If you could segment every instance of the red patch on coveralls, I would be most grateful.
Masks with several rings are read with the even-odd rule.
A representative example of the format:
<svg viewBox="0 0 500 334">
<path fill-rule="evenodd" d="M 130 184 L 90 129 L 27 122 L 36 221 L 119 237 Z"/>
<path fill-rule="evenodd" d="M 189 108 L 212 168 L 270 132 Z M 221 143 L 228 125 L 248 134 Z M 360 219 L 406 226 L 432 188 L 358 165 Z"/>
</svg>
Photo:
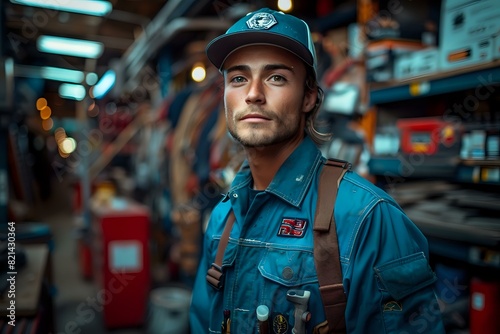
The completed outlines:
<svg viewBox="0 0 500 334">
<path fill-rule="evenodd" d="M 294 218 L 284 218 L 282 221 L 277 235 L 280 236 L 292 237 L 296 237 L 300 238 L 304 236 L 307 223 L 307 220 Z"/>
</svg>

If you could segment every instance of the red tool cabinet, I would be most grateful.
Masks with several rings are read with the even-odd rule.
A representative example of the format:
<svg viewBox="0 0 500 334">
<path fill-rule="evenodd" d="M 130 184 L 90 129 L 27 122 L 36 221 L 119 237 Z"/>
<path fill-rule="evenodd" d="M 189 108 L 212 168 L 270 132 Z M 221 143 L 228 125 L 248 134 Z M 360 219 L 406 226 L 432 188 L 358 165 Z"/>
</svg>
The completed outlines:
<svg viewBox="0 0 500 334">
<path fill-rule="evenodd" d="M 92 235 L 93 253 L 92 257 L 94 278 L 100 288 L 95 297 L 95 303 L 102 307 L 105 325 L 110 328 L 143 326 L 145 320 L 150 289 L 150 270 L 148 241 L 149 233 L 150 213 L 146 207 L 130 200 L 112 199 L 110 203 L 92 207 Z"/>
</svg>

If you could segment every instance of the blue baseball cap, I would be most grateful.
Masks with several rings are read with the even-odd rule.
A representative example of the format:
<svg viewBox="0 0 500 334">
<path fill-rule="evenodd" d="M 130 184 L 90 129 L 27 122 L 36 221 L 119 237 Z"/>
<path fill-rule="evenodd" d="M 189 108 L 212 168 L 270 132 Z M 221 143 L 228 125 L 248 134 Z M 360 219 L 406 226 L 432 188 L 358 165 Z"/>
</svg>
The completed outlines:
<svg viewBox="0 0 500 334">
<path fill-rule="evenodd" d="M 220 70 L 229 55 L 238 49 L 245 46 L 252 45 L 271 45 L 283 48 L 294 54 L 301 59 L 316 72 L 316 54 L 309 27 L 306 22 L 292 15 L 262 7 L 260 10 L 248 13 L 246 16 L 240 19 L 226 31 L 226 33 L 214 39 L 207 45 L 206 52 L 208 59 Z"/>
</svg>

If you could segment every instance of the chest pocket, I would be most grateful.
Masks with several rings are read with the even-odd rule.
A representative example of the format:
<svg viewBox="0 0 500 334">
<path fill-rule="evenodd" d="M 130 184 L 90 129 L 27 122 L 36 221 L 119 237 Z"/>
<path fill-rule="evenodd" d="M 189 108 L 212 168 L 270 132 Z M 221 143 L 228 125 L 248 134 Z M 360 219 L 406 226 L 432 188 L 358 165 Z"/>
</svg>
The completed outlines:
<svg viewBox="0 0 500 334">
<path fill-rule="evenodd" d="M 317 283 L 317 278 L 313 255 L 312 251 L 282 249 L 274 248 L 268 248 L 260 262 L 258 268 L 262 276 L 272 281 L 287 287 L 291 287 L 314 283 Z"/>
<path fill-rule="evenodd" d="M 409 295 L 418 291 L 425 287 L 431 286 L 437 279 L 434 273 L 429 265 L 424 253 L 420 252 L 402 258 L 391 261 L 379 267 L 374 268 L 376 274 L 382 286 L 381 290 L 386 291 L 396 300 L 401 300 Z"/>
</svg>

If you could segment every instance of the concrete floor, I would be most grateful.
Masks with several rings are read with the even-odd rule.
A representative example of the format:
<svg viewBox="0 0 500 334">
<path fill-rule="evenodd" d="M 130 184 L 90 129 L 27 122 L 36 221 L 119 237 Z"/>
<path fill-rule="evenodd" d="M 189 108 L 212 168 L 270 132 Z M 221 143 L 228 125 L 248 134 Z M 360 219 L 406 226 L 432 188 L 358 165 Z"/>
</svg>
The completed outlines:
<svg viewBox="0 0 500 334">
<path fill-rule="evenodd" d="M 55 182 L 51 198 L 33 208 L 33 218 L 48 225 L 53 235 L 52 269 L 54 313 L 55 333 L 49 334 L 70 334 L 74 333 L 87 334 L 143 334 L 147 333 L 154 334 L 148 328 L 148 322 L 138 328 L 106 329 L 104 322 L 102 311 L 88 312 L 82 317 L 82 303 L 86 303 L 90 299 L 95 299 L 100 289 L 94 281 L 85 279 L 81 273 L 79 262 L 78 240 L 75 231 L 75 218 L 71 208 L 71 189 L 67 184 Z M 160 278 L 161 283 L 163 272 L 153 277 Z M 166 279 L 162 281 L 168 285 Z"/>
</svg>

